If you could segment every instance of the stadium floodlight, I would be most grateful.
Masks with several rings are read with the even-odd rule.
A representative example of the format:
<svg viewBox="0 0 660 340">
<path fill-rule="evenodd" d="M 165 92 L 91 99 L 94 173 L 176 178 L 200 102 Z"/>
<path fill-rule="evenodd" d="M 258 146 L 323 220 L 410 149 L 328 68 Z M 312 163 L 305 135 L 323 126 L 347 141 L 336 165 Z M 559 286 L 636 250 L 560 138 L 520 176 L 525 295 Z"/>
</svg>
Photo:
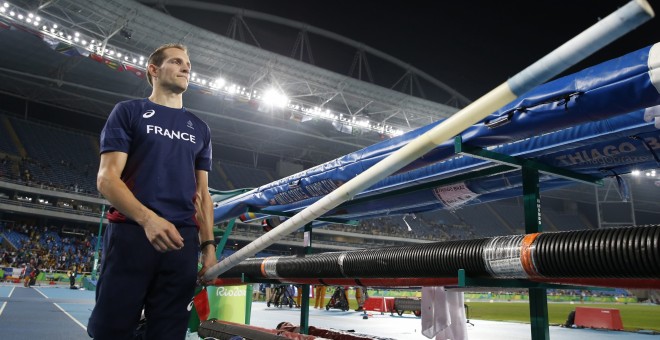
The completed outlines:
<svg viewBox="0 0 660 340">
<path fill-rule="evenodd" d="M 143 55 L 119 48 L 107 43 L 103 43 L 104 39 L 82 33 L 73 27 L 63 27 L 48 17 L 43 18 L 37 14 L 23 9 L 9 2 L 5 2 L 0 8 L 0 17 L 17 23 L 22 26 L 26 22 L 33 24 L 40 32 L 45 37 L 52 41 L 57 41 L 72 46 L 80 47 L 79 51 L 83 53 L 94 53 L 102 58 L 128 66 L 146 73 L 148 63 Z M 340 120 L 343 114 L 333 112 L 328 109 L 322 111 L 311 104 L 296 99 L 295 103 L 280 91 L 273 89 L 265 92 L 260 89 L 249 89 L 244 86 L 237 84 L 228 85 L 228 79 L 221 77 L 210 77 L 192 72 L 190 82 L 196 86 L 211 89 L 215 92 L 223 92 L 229 95 L 243 98 L 249 100 L 258 100 L 269 106 L 281 108 L 286 107 L 291 110 L 301 114 L 334 122 Z M 348 119 L 344 118 L 341 123 L 361 130 L 372 131 L 391 137 L 402 134 L 402 131 L 380 123 L 376 123 L 363 119 Z M 131 39 L 133 31 L 124 28 L 119 34 L 127 39 Z M 104 38 L 109 40 L 110 36 Z"/>
<path fill-rule="evenodd" d="M 284 107 L 289 103 L 289 98 L 284 94 L 280 92 L 273 88 L 270 88 L 265 91 L 262 99 L 265 104 L 280 108 Z"/>
<path fill-rule="evenodd" d="M 213 86 L 217 88 L 223 88 L 226 83 L 225 79 L 221 77 L 217 78 L 216 79 Z"/>
</svg>

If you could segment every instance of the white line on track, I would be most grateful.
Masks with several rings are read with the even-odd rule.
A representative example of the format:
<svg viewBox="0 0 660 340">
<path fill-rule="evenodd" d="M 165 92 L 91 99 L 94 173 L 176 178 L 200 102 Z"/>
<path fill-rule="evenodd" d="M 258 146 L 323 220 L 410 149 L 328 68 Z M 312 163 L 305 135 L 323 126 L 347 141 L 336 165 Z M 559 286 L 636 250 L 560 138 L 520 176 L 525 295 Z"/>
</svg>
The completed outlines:
<svg viewBox="0 0 660 340">
<path fill-rule="evenodd" d="M 56 303 L 53 303 L 54 305 L 64 313 L 77 324 L 86 331 L 87 330 L 86 326 L 81 323 Z"/>
<path fill-rule="evenodd" d="M 36 291 L 47 299 L 49 299 L 49 297 L 43 293 L 40 289 L 36 288 L 34 288 Z"/>
</svg>

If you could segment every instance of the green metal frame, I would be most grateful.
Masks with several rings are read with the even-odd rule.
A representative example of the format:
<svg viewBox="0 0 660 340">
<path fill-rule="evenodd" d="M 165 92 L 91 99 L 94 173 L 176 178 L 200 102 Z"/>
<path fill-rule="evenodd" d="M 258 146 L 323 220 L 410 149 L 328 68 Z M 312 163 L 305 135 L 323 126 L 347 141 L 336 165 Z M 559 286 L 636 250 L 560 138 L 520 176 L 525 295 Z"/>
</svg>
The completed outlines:
<svg viewBox="0 0 660 340">
<path fill-rule="evenodd" d="M 303 284 L 302 287 L 301 312 L 300 331 L 301 334 L 309 334 L 309 306 L 310 284 Z M 303 238 L 307 241 L 305 245 L 305 254 L 312 254 L 312 223 L 305 224 L 304 231 L 307 237 Z"/>
<path fill-rule="evenodd" d="M 217 228 L 214 228 L 214 238 L 218 236 L 222 235 L 222 237 L 216 248 L 216 258 L 220 258 L 228 240 L 229 235 L 232 233 L 234 225 L 235 225 L 235 220 L 232 220 L 228 223 L 227 227 L 224 231 Z"/>
<path fill-rule="evenodd" d="M 310 290 L 309 285 L 302 285 L 301 313 L 300 332 L 307 335 L 309 331 L 309 296 Z M 245 325 L 249 325 L 251 320 L 251 312 L 252 294 L 253 288 L 251 284 L 256 282 L 265 283 L 269 282 L 276 283 L 279 281 L 273 280 L 256 280 L 243 274 L 240 281 L 247 284 L 246 293 Z M 222 234 L 222 238 L 217 247 L 216 254 L 216 258 L 220 257 L 224 249 L 235 224 L 235 220 L 231 220 L 224 231 L 218 229 L 214 229 L 214 236 L 216 237 Z M 312 223 L 309 223 L 304 226 L 305 233 L 309 233 L 307 239 L 309 243 L 305 245 L 305 254 L 312 254 Z M 277 216 L 293 216 L 293 213 L 278 212 L 265 210 L 249 210 L 246 212 L 253 212 Z M 336 223 L 350 224 L 350 221 L 339 219 L 317 219 L 320 221 L 326 221 Z"/>
<path fill-rule="evenodd" d="M 258 209 L 252 208 L 248 208 L 248 212 L 263 214 L 269 215 L 286 217 L 290 217 L 294 216 L 297 212 L 289 212 L 275 211 Z M 350 220 L 338 218 L 321 218 L 314 219 L 317 221 L 326 222 L 339 224 L 356 225 L 359 223 L 355 220 Z"/>
<path fill-rule="evenodd" d="M 559 177 L 570 179 L 579 182 L 603 186 L 603 180 L 594 176 L 577 173 L 561 168 L 555 167 L 532 160 L 519 157 L 506 155 L 477 147 L 464 144 L 461 137 L 457 136 L 454 141 L 455 153 L 486 160 L 497 163 L 468 173 L 457 174 L 450 177 L 401 189 L 354 199 L 340 204 L 338 208 L 346 207 L 381 198 L 402 195 L 471 179 L 500 174 L 520 169 L 523 177 L 523 199 L 526 233 L 542 232 L 541 206 L 539 187 L 540 171 Z M 549 328 L 547 304 L 547 288 L 576 289 L 586 289 L 590 287 L 543 283 L 522 279 L 499 280 L 467 277 L 463 268 L 458 271 L 458 287 L 465 287 L 475 286 L 484 287 L 494 287 L 527 288 L 529 293 L 531 332 L 532 340 L 549 340 Z M 308 334 L 309 324 L 309 285 L 303 285 L 302 292 L 301 315 L 301 334 Z M 287 217 L 295 216 L 296 212 L 284 212 L 249 208 L 248 212 Z M 305 246 L 305 254 L 312 254 L 312 222 L 304 226 L 308 242 Z M 229 224 L 217 249 L 219 257 L 234 226 L 233 219 Z M 316 221 L 345 224 L 356 225 L 357 221 L 338 218 L 317 218 Z M 250 323 L 251 285 L 248 285 L 248 306 L 246 310 L 246 324 Z M 255 280 L 244 275 L 241 281 L 245 283 L 258 282 L 277 282 L 273 280 Z"/>
<path fill-rule="evenodd" d="M 304 284 L 302 287 L 301 303 L 300 334 L 309 334 L 309 303 L 310 285 Z M 251 297 L 252 291 L 250 283 L 260 282 L 258 283 L 270 283 L 279 284 L 280 282 L 276 280 L 260 279 L 255 279 L 244 274 L 241 274 L 241 282 L 247 284 L 246 311 L 245 321 L 248 326 L 250 324 L 251 304 Z M 312 254 L 312 223 L 307 223 L 304 228 L 304 232 L 309 234 L 306 240 L 308 240 L 308 244 L 305 244 L 305 254 Z"/>
<path fill-rule="evenodd" d="M 540 172 L 543 172 L 584 183 L 603 186 L 602 179 L 592 176 L 573 172 L 562 168 L 558 168 L 529 159 L 506 155 L 476 147 L 463 144 L 461 136 L 456 136 L 454 142 L 456 154 L 466 154 L 473 157 L 504 164 L 521 169 L 523 181 L 523 199 L 525 230 L 526 234 L 541 232 L 542 226 L 541 203 L 539 185 Z M 549 328 L 547 300 L 547 288 L 576 289 L 572 286 L 540 283 L 522 279 L 502 280 L 493 280 L 470 278 L 466 277 L 464 270 L 460 269 L 458 274 L 459 286 L 463 287 L 470 286 L 510 287 L 527 288 L 529 292 L 531 335 L 531 340 L 549 340 Z M 578 287 L 578 289 L 585 289 L 585 287 Z"/>
<path fill-rule="evenodd" d="M 99 227 L 97 235 L 97 241 L 95 246 L 94 255 L 94 264 L 91 275 L 92 280 L 97 280 L 97 268 L 99 263 L 100 251 L 101 237 L 103 229 L 103 224 L 105 216 L 105 204 L 102 204 L 102 210 L 100 216 Z"/>
<path fill-rule="evenodd" d="M 534 233 L 542 231 L 542 226 L 541 205 L 539 187 L 539 171 L 536 169 L 531 169 L 527 167 L 522 167 L 523 183 L 523 198 L 525 229 L 526 233 Z M 547 289 L 543 287 L 532 287 L 528 288 L 529 296 L 530 319 L 531 327 L 531 335 L 533 340 L 538 339 L 549 339 L 549 327 L 547 301 Z"/>
<path fill-rule="evenodd" d="M 235 220 L 231 220 L 228 224 L 226 229 L 223 231 L 219 229 L 214 229 L 214 238 L 222 233 L 222 237 L 216 248 L 216 258 L 220 258 L 223 252 L 228 240 L 228 238 L 232 231 L 235 224 Z M 251 311 L 253 287 L 251 284 L 247 284 L 246 291 L 246 298 L 245 321 L 245 325 L 250 325 L 251 319 Z"/>
<path fill-rule="evenodd" d="M 519 157 L 502 154 L 481 148 L 463 144 L 461 136 L 457 136 L 454 141 L 455 151 L 456 154 L 466 154 L 472 157 L 492 161 L 497 163 L 509 165 L 518 168 L 523 168 L 532 169 L 559 177 L 565 178 L 584 183 L 603 186 L 603 180 L 597 177 L 579 173 L 545 164 L 534 160 L 526 159 Z"/>
</svg>

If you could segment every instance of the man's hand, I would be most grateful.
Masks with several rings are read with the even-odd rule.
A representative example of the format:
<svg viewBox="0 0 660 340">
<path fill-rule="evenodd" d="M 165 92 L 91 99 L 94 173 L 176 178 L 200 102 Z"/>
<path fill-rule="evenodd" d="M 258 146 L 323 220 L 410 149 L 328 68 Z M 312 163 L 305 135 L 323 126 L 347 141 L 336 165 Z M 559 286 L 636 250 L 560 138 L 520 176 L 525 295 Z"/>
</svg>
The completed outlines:
<svg viewBox="0 0 660 340">
<path fill-rule="evenodd" d="M 207 246 L 203 251 L 202 249 L 202 254 L 200 260 L 202 267 L 198 273 L 198 281 L 200 284 L 207 285 L 212 284 L 215 278 L 209 280 L 205 280 L 203 277 L 206 271 L 217 263 L 216 254 L 215 255 L 216 250 L 215 247 Z"/>
<path fill-rule="evenodd" d="M 160 252 L 164 252 L 181 249 L 184 245 L 183 239 L 177 229 L 173 224 L 159 216 L 152 214 L 143 225 L 146 235 L 149 241 L 156 250 Z"/>
<path fill-rule="evenodd" d="M 202 253 L 201 260 L 203 267 L 209 267 L 209 268 L 213 266 L 217 263 L 216 255 L 216 251 L 215 247 L 213 247 L 207 246 Z"/>
</svg>

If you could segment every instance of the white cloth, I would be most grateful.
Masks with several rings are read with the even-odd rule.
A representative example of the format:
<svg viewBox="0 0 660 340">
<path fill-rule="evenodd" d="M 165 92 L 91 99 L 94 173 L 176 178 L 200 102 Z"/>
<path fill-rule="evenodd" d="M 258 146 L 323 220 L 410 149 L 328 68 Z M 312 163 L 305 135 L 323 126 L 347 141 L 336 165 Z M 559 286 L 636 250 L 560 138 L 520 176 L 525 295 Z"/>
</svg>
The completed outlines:
<svg viewBox="0 0 660 340">
<path fill-rule="evenodd" d="M 462 292 L 445 291 L 444 287 L 422 287 L 422 293 L 421 310 L 422 334 L 431 340 L 434 336 L 436 340 L 467 340 L 467 323 L 464 306 L 464 296 Z"/>
</svg>

